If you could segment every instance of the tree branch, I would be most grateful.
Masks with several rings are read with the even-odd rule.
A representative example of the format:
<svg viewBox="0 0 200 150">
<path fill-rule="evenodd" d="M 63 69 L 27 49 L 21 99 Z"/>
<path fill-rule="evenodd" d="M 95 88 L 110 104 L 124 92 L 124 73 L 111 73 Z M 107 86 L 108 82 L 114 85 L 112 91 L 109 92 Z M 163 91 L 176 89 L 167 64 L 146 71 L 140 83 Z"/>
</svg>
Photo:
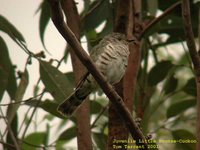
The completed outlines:
<svg viewBox="0 0 200 150">
<path fill-rule="evenodd" d="M 116 5 L 116 13 L 114 25 L 114 32 L 120 32 L 127 35 L 127 39 L 133 39 L 133 30 L 135 26 L 134 19 L 134 4 L 133 0 L 118 0 Z M 113 103 L 109 103 L 108 115 L 109 123 L 108 121 L 108 126 L 109 130 L 108 131 L 107 148 L 108 150 L 113 149 L 113 143 L 114 139 L 118 140 L 119 139 L 128 140 L 129 135 L 129 131 L 125 126 L 125 125 L 121 120 L 118 113 L 115 108 L 115 106 Z M 129 44 L 129 48 L 130 54 L 128 60 L 128 65 L 124 76 L 122 80 L 116 85 L 115 86 L 116 91 L 122 99 L 123 99 L 124 103 L 129 110 L 131 112 L 132 112 L 133 104 L 133 97 L 129 98 L 128 96 L 132 95 L 132 88 L 131 83 L 133 83 L 132 77 L 132 71 L 136 70 L 132 70 L 131 63 L 134 57 L 133 56 L 134 47 L 135 43 L 134 44 L 133 42 Z M 122 150 L 128 150 L 126 149 L 128 148 L 124 147 L 124 143 L 118 143 L 120 144 L 116 144 L 116 146 L 123 147 Z M 129 83 L 130 87 L 127 87 Z"/>
<path fill-rule="evenodd" d="M 20 150 L 20 147 L 16 137 L 15 136 L 13 132 L 7 119 L 8 118 L 3 118 L 6 124 L 8 129 L 8 133 L 10 134 L 11 138 L 12 139 L 15 146 L 15 148 L 16 150 Z M 0 113 L 3 117 L 4 116 L 3 112 L 0 106 Z"/>
<path fill-rule="evenodd" d="M 156 24 L 162 19 L 170 13 L 177 7 L 182 3 L 179 1 L 177 2 L 170 7 L 165 10 L 161 15 L 154 19 L 148 24 L 147 24 L 139 36 L 139 41 L 151 28 L 152 27 Z"/>
<path fill-rule="evenodd" d="M 70 45 L 73 49 L 75 53 L 80 60 L 92 75 L 108 97 L 113 104 L 114 104 L 117 111 L 129 130 L 133 138 L 137 141 L 137 145 L 140 145 L 145 148 L 142 149 L 148 149 L 147 144 L 148 143 L 139 143 L 138 139 L 142 140 L 145 140 L 145 138 L 141 131 L 137 125 L 132 118 L 130 113 L 126 107 L 125 106 L 121 98 L 115 91 L 110 84 L 107 83 L 105 79 L 99 71 L 95 66 L 95 65 L 81 46 L 79 42 L 76 38 L 75 36 L 68 26 L 65 24 L 59 0 L 49 0 L 50 5 L 51 9 L 52 20 L 54 24 L 60 33 L 63 37 Z"/>
<path fill-rule="evenodd" d="M 89 102 L 87 99 L 79 108 L 76 113 L 77 132 L 77 136 L 78 150 L 92 150 L 92 143 L 90 125 L 89 106 Z M 73 32 L 78 39 L 80 39 L 80 17 L 77 10 L 74 0 L 62 0 L 61 3 L 62 7 L 66 17 L 67 23 L 69 27 Z M 82 76 L 86 71 L 85 67 L 83 65 L 77 57 L 74 52 L 70 46 L 70 54 L 72 62 L 73 69 L 76 85 L 80 80 L 80 79 Z"/>
<path fill-rule="evenodd" d="M 197 141 L 198 141 L 196 145 L 196 150 L 200 150 L 200 58 L 198 54 L 194 39 L 194 34 L 192 28 L 191 18 L 190 11 L 190 4 L 189 0 L 182 0 L 182 12 L 184 27 L 186 41 L 190 55 L 190 56 L 192 60 L 196 77 L 197 93 L 197 126 L 196 124 L 197 132 Z"/>
</svg>

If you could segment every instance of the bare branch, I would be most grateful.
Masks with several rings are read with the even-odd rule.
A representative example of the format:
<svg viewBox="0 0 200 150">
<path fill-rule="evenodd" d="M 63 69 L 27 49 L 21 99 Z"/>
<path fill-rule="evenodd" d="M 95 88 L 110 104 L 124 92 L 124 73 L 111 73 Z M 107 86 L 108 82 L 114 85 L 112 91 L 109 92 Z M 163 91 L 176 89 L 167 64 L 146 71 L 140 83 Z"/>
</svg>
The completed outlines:
<svg viewBox="0 0 200 150">
<path fill-rule="evenodd" d="M 152 21 L 147 25 L 145 27 L 141 33 L 139 37 L 140 40 L 145 34 L 146 33 L 150 30 L 150 28 L 154 26 L 156 24 L 162 19 L 170 13 L 182 3 L 179 1 L 177 2 L 167 9 L 159 16 Z"/>
<path fill-rule="evenodd" d="M 190 11 L 190 4 L 188 0 L 182 0 L 182 13 L 184 25 L 184 28 L 186 41 L 189 51 L 194 67 L 197 76 L 200 76 L 200 60 L 197 50 L 194 39 L 194 35 L 193 33 L 191 20 Z"/>
<path fill-rule="evenodd" d="M 25 136 L 30 125 L 34 115 L 35 115 L 35 113 L 38 108 L 42 98 L 44 96 L 45 90 L 43 90 L 43 91 L 39 98 L 37 103 L 32 112 L 29 120 L 28 121 L 28 122 L 23 132 L 22 137 L 21 139 L 24 140 Z"/>
<path fill-rule="evenodd" d="M 4 145 L 5 147 L 15 149 L 15 145 L 14 145 L 7 143 L 6 143 L 2 141 L 0 141 L 0 143 Z"/>
<path fill-rule="evenodd" d="M 8 118 L 3 118 L 6 124 L 8 129 L 8 133 L 10 134 L 11 138 L 12 139 L 15 146 L 16 150 L 20 150 L 20 148 L 16 138 L 13 132 L 7 119 Z M 4 116 L 3 112 L 0 106 L 0 112 L 2 116 Z"/>
<path fill-rule="evenodd" d="M 51 148 L 55 148 L 55 145 L 47 145 L 43 146 L 41 145 L 37 145 L 27 142 L 23 140 L 17 139 L 20 141 L 25 144 L 30 146 L 31 147 L 40 148 L 45 150 L 46 149 Z"/>
<path fill-rule="evenodd" d="M 76 113 L 77 135 L 78 150 L 92 150 L 92 143 L 90 125 L 89 106 L 89 102 L 87 99 L 79 108 Z M 75 3 L 74 0 L 70 0 L 64 1 L 65 0 L 61 1 L 61 5 L 64 13 L 66 17 L 67 23 L 69 27 L 78 39 L 80 40 L 80 17 Z M 86 71 L 86 69 L 75 54 L 69 45 L 69 51 L 71 58 L 73 70 L 75 78 L 76 85 L 78 86 L 79 83 L 81 78 Z"/>
<path fill-rule="evenodd" d="M 95 125 L 100 118 L 108 108 L 109 106 L 109 104 L 105 105 L 107 106 L 102 107 L 102 108 L 99 114 L 95 119 L 91 125 L 91 130 L 94 126 L 95 128 Z"/>
<path fill-rule="evenodd" d="M 9 103 L 4 104 L 0 104 L 0 106 L 5 106 L 17 104 L 21 103 L 25 103 L 29 101 L 35 100 L 38 96 L 42 95 L 44 93 L 40 93 L 42 94 L 39 94 L 33 97 L 29 98 L 25 100 L 17 101 Z"/>
<path fill-rule="evenodd" d="M 198 141 L 196 145 L 196 150 L 200 150 L 200 115 L 200 60 L 195 43 L 194 38 L 194 34 L 192 28 L 191 18 L 190 11 L 190 1 L 188 0 L 182 0 L 182 12 L 184 27 L 186 41 L 190 55 L 191 58 L 193 63 L 195 74 L 196 72 L 196 76 L 197 94 L 197 126 L 196 124 L 197 132 L 196 130 L 197 136 L 197 141 Z"/>
<path fill-rule="evenodd" d="M 50 6 L 51 6 L 52 16 L 52 20 L 60 33 L 73 49 L 75 53 L 80 60 L 85 66 L 92 75 L 108 97 L 113 104 L 114 104 L 117 111 L 129 130 L 133 138 L 137 141 L 137 145 L 141 145 L 144 149 L 148 149 L 147 144 L 148 143 L 139 143 L 139 139 L 144 141 L 146 140 L 143 134 L 137 125 L 132 118 L 131 114 L 125 106 L 121 98 L 115 91 L 110 84 L 107 83 L 105 79 L 99 71 L 95 66 L 95 65 L 81 46 L 79 42 L 76 38 L 72 31 L 70 29 L 65 23 L 63 19 L 63 16 L 60 4 L 58 0 L 49 0 Z"/>
<path fill-rule="evenodd" d="M 116 9 L 115 16 L 114 29 L 112 29 L 116 32 L 120 32 L 126 34 L 127 39 L 133 39 L 133 31 L 135 28 L 135 9 L 133 0 L 118 0 L 116 3 Z M 137 72 L 137 70 L 132 69 L 132 65 L 133 64 L 129 63 L 133 61 L 131 60 L 139 57 L 135 54 L 133 58 L 133 52 L 136 51 L 134 48 L 135 43 L 131 42 L 130 44 L 129 42 L 129 50 L 130 54 L 128 60 L 128 66 L 127 66 L 125 74 L 122 80 L 116 85 L 115 86 L 116 91 L 122 99 L 123 99 L 124 103 L 131 113 L 133 110 L 133 95 L 130 100 L 128 96 L 128 95 L 132 95 L 133 93 L 131 85 L 133 82 L 132 77 L 134 78 L 132 74 L 131 73 L 135 71 Z M 122 121 L 121 123 L 121 119 L 118 114 L 113 103 L 109 103 L 108 116 L 109 121 L 108 122 L 108 128 L 109 128 L 108 132 L 107 145 L 107 149 L 113 149 L 113 140 L 115 139 L 119 139 L 128 140 L 129 136 L 129 131 L 125 126 L 125 125 Z M 123 147 L 124 143 L 119 143 L 117 146 Z M 127 88 L 127 83 L 129 83 L 130 87 Z M 125 149 L 127 148 L 122 148 Z"/>
</svg>

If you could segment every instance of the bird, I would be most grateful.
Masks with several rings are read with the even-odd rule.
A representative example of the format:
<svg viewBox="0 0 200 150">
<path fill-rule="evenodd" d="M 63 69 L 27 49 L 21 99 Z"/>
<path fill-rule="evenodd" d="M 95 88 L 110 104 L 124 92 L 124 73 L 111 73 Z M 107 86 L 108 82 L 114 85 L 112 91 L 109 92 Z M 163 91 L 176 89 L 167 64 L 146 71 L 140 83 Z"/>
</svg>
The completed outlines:
<svg viewBox="0 0 200 150">
<path fill-rule="evenodd" d="M 120 33 L 116 32 L 112 32 L 104 37 L 98 44 L 91 49 L 90 56 L 91 58 L 94 62 L 96 66 L 105 78 L 107 82 L 108 82 L 112 85 L 116 84 L 117 83 L 121 80 L 125 73 L 127 67 L 129 54 L 130 54 L 129 49 L 129 43 L 125 35 L 125 34 Z M 80 83 L 75 89 L 71 95 L 58 106 L 57 111 L 61 114 L 66 117 L 71 117 L 74 113 L 80 106 L 89 94 L 94 91 L 98 89 L 98 84 L 90 73 L 87 73 L 86 77 L 83 78 L 79 83 Z"/>
</svg>

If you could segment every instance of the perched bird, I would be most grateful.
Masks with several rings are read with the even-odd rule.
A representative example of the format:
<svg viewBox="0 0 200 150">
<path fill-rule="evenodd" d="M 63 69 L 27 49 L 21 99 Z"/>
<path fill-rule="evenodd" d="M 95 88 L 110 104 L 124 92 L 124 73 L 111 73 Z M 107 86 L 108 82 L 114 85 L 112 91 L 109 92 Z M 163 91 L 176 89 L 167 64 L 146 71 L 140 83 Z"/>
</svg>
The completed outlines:
<svg viewBox="0 0 200 150">
<path fill-rule="evenodd" d="M 128 61 L 129 51 L 128 42 L 125 35 L 120 33 L 111 33 L 103 38 L 91 51 L 90 55 L 92 60 L 94 61 L 96 66 L 108 82 L 113 85 L 119 82 L 125 73 Z M 64 102 L 59 105 L 57 110 L 63 115 L 67 117 L 71 116 L 89 94 L 98 88 L 98 86 L 95 80 L 90 73 L 81 82 L 82 84 L 78 86 L 75 90 Z"/>
</svg>

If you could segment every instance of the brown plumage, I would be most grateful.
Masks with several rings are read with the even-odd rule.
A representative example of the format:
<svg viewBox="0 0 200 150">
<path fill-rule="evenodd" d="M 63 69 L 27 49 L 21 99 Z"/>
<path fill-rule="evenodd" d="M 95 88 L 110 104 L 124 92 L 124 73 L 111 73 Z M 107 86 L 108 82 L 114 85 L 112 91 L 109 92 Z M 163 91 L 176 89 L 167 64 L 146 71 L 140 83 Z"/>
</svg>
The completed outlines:
<svg viewBox="0 0 200 150">
<path fill-rule="evenodd" d="M 90 55 L 92 59 L 95 63 L 98 68 L 110 84 L 114 84 L 119 82 L 123 76 L 125 72 L 127 66 L 129 53 L 128 44 L 128 43 L 124 34 L 118 33 L 111 33 L 103 38 L 91 51 Z M 59 105 L 58 110 L 62 115 L 67 116 L 71 116 L 89 94 L 93 91 L 97 89 L 97 84 L 91 74 L 88 74 L 81 82 L 82 84 L 78 86 L 75 90 L 64 102 Z"/>
</svg>

